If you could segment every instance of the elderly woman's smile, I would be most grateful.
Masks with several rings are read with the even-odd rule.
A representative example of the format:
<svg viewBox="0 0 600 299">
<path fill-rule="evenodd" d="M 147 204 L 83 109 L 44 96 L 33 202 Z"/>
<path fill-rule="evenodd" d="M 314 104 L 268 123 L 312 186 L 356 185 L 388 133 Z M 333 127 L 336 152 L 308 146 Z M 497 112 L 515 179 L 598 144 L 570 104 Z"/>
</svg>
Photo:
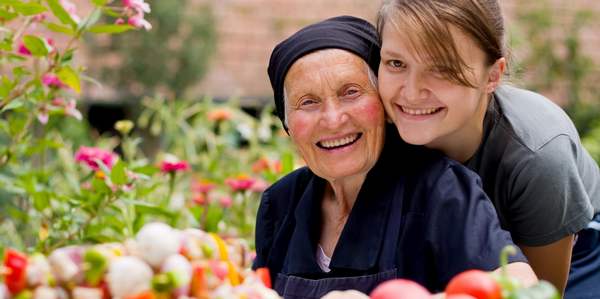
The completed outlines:
<svg viewBox="0 0 600 299">
<path fill-rule="evenodd" d="M 300 153 L 311 170 L 321 177 L 332 180 L 366 174 L 374 165 L 383 146 L 384 136 L 384 112 L 375 85 L 374 79 L 370 79 L 368 66 L 363 59 L 348 51 L 337 49 L 328 49 L 311 53 L 301 58 L 292 65 L 285 79 L 285 93 L 286 119 L 290 135 Z"/>
</svg>

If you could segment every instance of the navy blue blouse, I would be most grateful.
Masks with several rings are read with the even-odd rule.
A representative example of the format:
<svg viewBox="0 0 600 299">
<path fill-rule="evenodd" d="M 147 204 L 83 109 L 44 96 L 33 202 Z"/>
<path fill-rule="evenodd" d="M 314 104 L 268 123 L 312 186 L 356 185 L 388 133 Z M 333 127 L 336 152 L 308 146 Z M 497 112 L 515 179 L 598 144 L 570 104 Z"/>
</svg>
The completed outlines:
<svg viewBox="0 0 600 299">
<path fill-rule="evenodd" d="M 321 215 L 321 201 L 326 181 L 315 175 L 306 167 L 294 171 L 277 182 L 264 192 L 258 212 L 256 231 L 256 248 L 257 254 L 253 267 L 268 267 L 275 282 L 278 274 L 291 275 L 312 279 L 367 275 L 390 269 L 381 269 L 380 263 L 383 240 L 389 238 L 397 238 L 397 245 L 395 253 L 397 277 L 411 279 L 423 285 L 431 291 L 442 291 L 453 276 L 467 269 L 493 270 L 499 267 L 499 255 L 503 247 L 513 243 L 508 232 L 501 230 L 496 212 L 482 189 L 478 176 L 460 164 L 422 147 L 412 146 L 401 142 L 395 127 L 388 127 L 385 146 L 378 161 L 368 174 L 333 253 L 329 267 L 332 271 L 325 274 L 316 263 L 316 249 L 320 237 Z M 390 217 L 401 217 L 399 229 L 390 229 L 386 226 Z M 401 211 L 389 209 L 394 201 L 400 201 Z M 527 261 L 520 252 L 509 261 Z M 395 230 L 399 235 L 390 235 Z"/>
</svg>

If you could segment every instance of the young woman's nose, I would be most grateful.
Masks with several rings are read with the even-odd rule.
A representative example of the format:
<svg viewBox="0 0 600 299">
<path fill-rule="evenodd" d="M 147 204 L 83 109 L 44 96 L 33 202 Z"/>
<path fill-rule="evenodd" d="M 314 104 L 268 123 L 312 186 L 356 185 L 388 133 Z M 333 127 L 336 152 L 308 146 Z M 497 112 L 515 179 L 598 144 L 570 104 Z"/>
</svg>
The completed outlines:
<svg viewBox="0 0 600 299">
<path fill-rule="evenodd" d="M 417 102 L 425 96 L 426 90 L 423 84 L 423 80 L 420 74 L 416 72 L 411 72 L 405 77 L 401 95 L 407 102 Z"/>
</svg>

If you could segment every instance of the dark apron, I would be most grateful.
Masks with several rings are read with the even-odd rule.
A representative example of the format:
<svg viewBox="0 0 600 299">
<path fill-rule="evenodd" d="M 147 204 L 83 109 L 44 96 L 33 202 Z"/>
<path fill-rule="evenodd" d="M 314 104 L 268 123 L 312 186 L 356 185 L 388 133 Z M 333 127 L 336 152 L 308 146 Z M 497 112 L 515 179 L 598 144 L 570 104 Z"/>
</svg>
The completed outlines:
<svg viewBox="0 0 600 299">
<path fill-rule="evenodd" d="M 398 276 L 397 264 L 398 260 L 398 254 L 397 250 L 402 216 L 402 201 L 395 198 L 392 202 L 387 224 L 385 236 L 389 236 L 384 239 L 381 253 L 378 264 L 378 269 L 385 269 L 380 272 L 368 275 L 348 277 L 340 277 L 317 279 L 308 279 L 290 275 L 278 274 L 275 282 L 274 289 L 285 299 L 318 299 L 335 290 L 358 290 L 368 295 L 376 286 L 385 281 L 397 278 Z"/>
<path fill-rule="evenodd" d="M 577 240 L 573 248 L 571 267 L 564 298 L 567 299 L 596 299 L 600 298 L 600 214 L 597 214 L 588 228 L 581 231 L 577 234 Z"/>
</svg>

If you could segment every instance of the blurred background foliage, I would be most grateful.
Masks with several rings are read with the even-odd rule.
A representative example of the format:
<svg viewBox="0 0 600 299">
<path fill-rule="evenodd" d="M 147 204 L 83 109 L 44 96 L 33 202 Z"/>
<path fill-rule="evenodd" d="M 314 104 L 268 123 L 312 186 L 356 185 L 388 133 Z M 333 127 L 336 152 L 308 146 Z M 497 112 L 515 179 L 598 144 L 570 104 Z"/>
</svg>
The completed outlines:
<svg viewBox="0 0 600 299">
<path fill-rule="evenodd" d="M 93 57 L 114 53 L 119 56 L 121 63 L 116 66 L 97 65 L 93 70 L 102 83 L 118 90 L 124 98 L 137 99 L 145 95 L 154 95 L 159 93 L 170 98 L 182 98 L 190 86 L 200 81 L 207 71 L 210 60 L 214 53 L 216 44 L 216 36 L 214 15 L 210 4 L 203 4 L 199 6 L 192 6 L 189 0 L 178 0 L 174 1 L 148 1 L 152 7 L 152 11 L 147 18 L 154 28 L 146 34 L 140 35 L 112 35 L 108 37 L 108 41 L 97 42 L 95 38 L 90 38 L 90 49 Z"/>
<path fill-rule="evenodd" d="M 523 55 L 514 60 L 514 78 L 510 80 L 529 89 L 548 95 L 551 99 L 561 99 L 563 107 L 574 123 L 580 135 L 585 146 L 596 161 L 600 161 L 600 87 L 597 83 L 600 78 L 599 67 L 589 55 L 581 49 L 586 42 L 582 34 L 582 30 L 590 27 L 599 16 L 596 12 L 585 9 L 577 10 L 569 14 L 553 9 L 548 0 L 543 0 L 532 2 L 518 2 L 514 25 L 510 27 L 512 48 Z"/>
</svg>

